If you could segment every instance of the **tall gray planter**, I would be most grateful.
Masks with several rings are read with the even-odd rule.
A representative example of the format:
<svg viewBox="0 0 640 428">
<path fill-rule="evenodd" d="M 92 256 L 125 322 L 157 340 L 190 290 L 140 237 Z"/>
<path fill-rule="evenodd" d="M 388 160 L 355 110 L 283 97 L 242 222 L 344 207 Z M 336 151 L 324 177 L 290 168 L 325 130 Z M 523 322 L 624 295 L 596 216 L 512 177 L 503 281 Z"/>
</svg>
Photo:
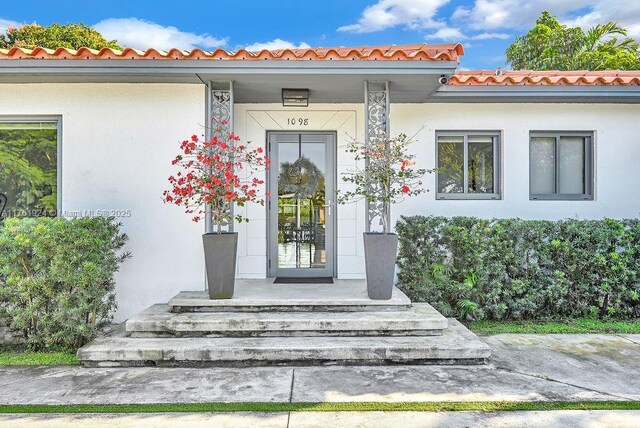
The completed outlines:
<svg viewBox="0 0 640 428">
<path fill-rule="evenodd" d="M 367 288 L 369 298 L 377 300 L 387 300 L 391 298 L 394 284 L 394 276 L 398 245 L 398 235 L 391 233 L 387 234 L 381 233 L 363 233 L 364 242 Z"/>
<path fill-rule="evenodd" d="M 238 233 L 234 232 L 218 233 L 208 233 L 203 235 L 203 240 L 209 297 L 212 299 L 228 299 L 233 298 L 236 268 L 237 250 Z"/>
</svg>

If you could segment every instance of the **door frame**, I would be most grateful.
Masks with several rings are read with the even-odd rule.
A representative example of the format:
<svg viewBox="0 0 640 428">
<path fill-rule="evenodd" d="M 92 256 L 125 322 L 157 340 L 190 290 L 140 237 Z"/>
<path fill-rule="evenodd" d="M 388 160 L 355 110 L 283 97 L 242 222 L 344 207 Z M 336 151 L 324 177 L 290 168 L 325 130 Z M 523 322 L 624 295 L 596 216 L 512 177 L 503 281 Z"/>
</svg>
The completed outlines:
<svg viewBox="0 0 640 428">
<path fill-rule="evenodd" d="M 290 135 L 319 135 L 330 136 L 333 140 L 327 157 L 330 162 L 327 166 L 332 169 L 331 177 L 333 181 L 333 196 L 326 192 L 325 197 L 331 197 L 332 202 L 330 219 L 333 231 L 331 242 L 333 251 L 331 257 L 332 269 L 329 269 L 328 276 L 337 277 L 337 218 L 338 212 L 336 200 L 337 182 L 337 131 L 283 130 L 268 130 L 266 133 L 266 142 L 267 154 L 271 159 L 272 151 L 272 147 L 271 140 L 272 136 L 285 134 Z M 272 198 L 278 194 L 277 189 L 272 189 L 272 179 L 276 165 L 273 162 L 266 175 L 266 188 L 270 195 L 266 200 L 266 205 L 267 219 L 266 224 L 267 246 L 266 269 L 267 277 L 276 277 L 278 272 L 277 261 L 277 254 L 273 254 L 274 242 L 277 237 L 272 236 L 272 226 L 273 216 L 271 206 Z M 306 273 L 301 269 L 297 271 L 293 270 L 286 276 L 296 277 L 315 276 L 323 276 L 321 275 L 313 275 L 313 269 L 310 267 Z M 310 275 L 303 275 L 307 273 Z"/>
</svg>

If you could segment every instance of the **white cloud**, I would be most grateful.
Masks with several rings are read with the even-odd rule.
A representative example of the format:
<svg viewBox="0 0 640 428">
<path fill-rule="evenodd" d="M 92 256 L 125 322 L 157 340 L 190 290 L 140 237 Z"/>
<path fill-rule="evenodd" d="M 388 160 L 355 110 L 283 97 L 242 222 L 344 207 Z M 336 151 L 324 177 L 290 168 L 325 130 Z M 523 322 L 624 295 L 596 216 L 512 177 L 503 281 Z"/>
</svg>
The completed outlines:
<svg viewBox="0 0 640 428">
<path fill-rule="evenodd" d="M 461 32 L 458 28 L 445 27 L 440 29 L 433 34 L 429 34 L 424 37 L 427 39 L 436 39 L 445 40 L 450 42 L 460 41 L 469 38 Z"/>
<path fill-rule="evenodd" d="M 378 0 L 377 3 L 367 7 L 363 12 L 357 23 L 339 27 L 338 31 L 358 33 L 367 33 L 379 31 L 398 26 L 402 26 L 410 29 L 433 28 L 442 28 L 445 24 L 434 19 L 439 9 L 451 0 Z"/>
<path fill-rule="evenodd" d="M 458 26 L 464 24 L 472 29 L 485 31 L 489 34 L 493 34 L 490 30 L 506 29 L 527 30 L 535 25 L 535 21 L 540 15 L 545 10 L 558 17 L 561 22 L 568 25 L 586 28 L 601 23 L 615 21 L 629 30 L 629 35 L 636 38 L 640 38 L 640 1 L 584 0 L 530 0 L 526 1 L 516 0 L 476 0 L 471 6 L 461 6 L 456 9 L 451 18 Z"/>
<path fill-rule="evenodd" d="M 512 37 L 511 35 L 506 33 L 484 32 L 485 33 L 480 33 L 473 36 L 472 35 L 472 39 L 477 40 L 502 39 L 500 40 L 503 40 L 508 39 Z"/>
<path fill-rule="evenodd" d="M 18 22 L 6 19 L 0 18 L 0 33 L 4 33 L 6 32 L 8 28 L 15 27 L 19 27 L 24 24 L 22 24 Z"/>
<path fill-rule="evenodd" d="M 297 45 L 291 42 L 277 38 L 273 40 L 266 42 L 261 42 L 253 43 L 243 48 L 249 51 L 274 50 L 284 49 L 305 49 L 311 47 L 306 43 L 302 42 Z"/>
<path fill-rule="evenodd" d="M 493 32 L 484 32 L 469 36 L 463 33 L 459 28 L 451 27 L 446 27 L 440 29 L 434 33 L 425 36 L 426 39 L 434 39 L 443 40 L 449 42 L 457 42 L 465 40 L 479 40 L 479 41 L 493 39 L 500 39 L 504 40 L 512 37 L 510 34 Z M 472 45 L 467 41 L 465 43 L 465 47 L 469 47 Z"/>
<path fill-rule="evenodd" d="M 640 2 L 618 2 L 602 0 L 596 0 L 589 3 L 594 3 L 587 13 L 562 20 L 564 24 L 586 28 L 611 21 L 617 22 L 623 27 L 627 29 L 630 36 L 640 40 Z"/>
<path fill-rule="evenodd" d="M 145 20 L 132 17 L 130 18 L 111 18 L 103 20 L 94 25 L 95 29 L 102 33 L 107 40 L 116 39 L 122 46 L 140 49 L 153 48 L 163 50 L 174 48 L 185 50 L 191 50 L 196 48 L 211 49 L 223 47 L 227 44 L 226 38 L 219 38 L 206 34 L 198 34 L 182 31 L 173 26 L 165 26 Z"/>
<path fill-rule="evenodd" d="M 489 30 L 503 28 L 517 29 L 528 28 L 534 25 L 535 21 L 542 11 L 548 10 L 555 14 L 561 15 L 588 6 L 593 0 L 530 0 L 525 2 L 518 0 L 476 0 L 472 6 L 468 7 L 461 6 L 457 8 L 452 16 L 452 20 L 461 20 L 467 22 L 473 29 L 482 30 Z"/>
</svg>

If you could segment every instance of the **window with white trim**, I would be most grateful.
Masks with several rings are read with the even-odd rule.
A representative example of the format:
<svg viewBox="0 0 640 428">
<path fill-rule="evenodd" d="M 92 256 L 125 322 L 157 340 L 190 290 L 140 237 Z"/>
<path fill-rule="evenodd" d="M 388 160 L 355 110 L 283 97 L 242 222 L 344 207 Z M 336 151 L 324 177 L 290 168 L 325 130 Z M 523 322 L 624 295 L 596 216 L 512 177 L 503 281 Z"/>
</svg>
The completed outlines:
<svg viewBox="0 0 640 428">
<path fill-rule="evenodd" d="M 16 216 L 26 217 L 49 216 L 55 216 L 58 208 L 58 153 L 60 134 L 60 120 L 55 118 L 0 118 L 0 208 L 3 212 L 1 217 Z"/>
<path fill-rule="evenodd" d="M 593 200 L 593 133 L 587 132 L 530 132 L 530 200 Z"/>
<path fill-rule="evenodd" d="M 500 161 L 499 151 L 500 145 L 500 133 L 492 131 L 437 131 L 436 136 L 436 151 L 437 167 L 436 171 L 437 199 L 500 199 L 500 183 L 499 179 Z"/>
</svg>

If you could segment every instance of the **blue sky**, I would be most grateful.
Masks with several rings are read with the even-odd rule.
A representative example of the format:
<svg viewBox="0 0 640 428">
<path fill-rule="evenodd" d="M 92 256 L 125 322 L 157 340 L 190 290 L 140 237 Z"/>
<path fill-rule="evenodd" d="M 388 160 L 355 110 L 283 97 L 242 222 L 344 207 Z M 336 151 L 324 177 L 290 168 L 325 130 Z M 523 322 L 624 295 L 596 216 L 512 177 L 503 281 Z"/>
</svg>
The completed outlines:
<svg viewBox="0 0 640 428">
<path fill-rule="evenodd" d="M 172 1 L 99 0 L 79 1 L 21 0 L 20 7 L 0 9 L 0 31 L 11 25 L 35 22 L 44 25 L 53 23 L 82 22 L 94 26 L 109 38 L 118 39 L 122 44 L 141 49 L 152 47 L 163 49 L 174 47 L 189 49 L 198 47 L 209 50 L 221 47 L 232 50 L 242 47 L 251 49 L 320 46 L 346 46 L 414 43 L 418 42 L 439 43 L 461 42 L 467 51 L 461 62 L 461 69 L 493 69 L 504 64 L 504 51 L 516 35 L 525 33 L 532 26 L 542 10 L 549 10 L 566 24 L 584 27 L 613 20 L 628 28 L 632 37 L 640 38 L 640 1 L 610 0 L 316 0 Z"/>
</svg>

